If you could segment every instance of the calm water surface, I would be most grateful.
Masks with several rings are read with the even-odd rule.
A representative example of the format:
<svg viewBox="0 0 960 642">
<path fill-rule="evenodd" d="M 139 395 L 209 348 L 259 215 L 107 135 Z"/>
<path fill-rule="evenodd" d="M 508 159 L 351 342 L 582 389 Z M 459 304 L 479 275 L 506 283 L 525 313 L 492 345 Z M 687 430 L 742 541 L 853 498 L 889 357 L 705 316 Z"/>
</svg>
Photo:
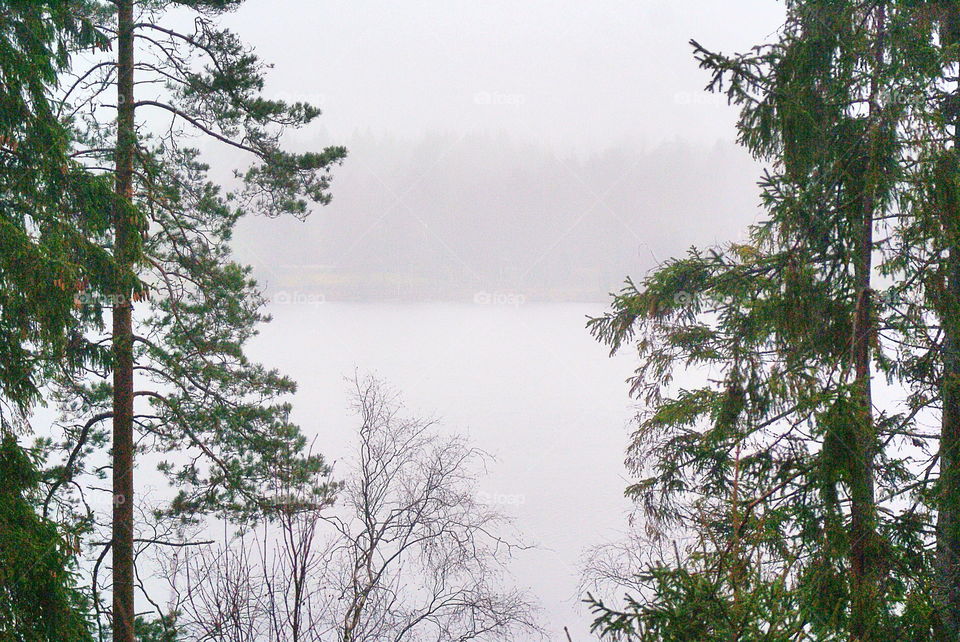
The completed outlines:
<svg viewBox="0 0 960 642">
<path fill-rule="evenodd" d="M 622 495 L 626 481 L 622 461 L 632 409 L 625 382 L 635 362 L 629 353 L 611 359 L 584 329 L 585 317 L 603 312 L 602 304 L 524 304 L 520 306 L 463 304 L 360 304 L 303 302 L 271 305 L 274 322 L 265 328 L 252 347 L 252 356 L 284 371 L 299 383 L 294 417 L 330 461 L 348 457 L 358 421 L 350 414 L 348 376 L 373 372 L 401 391 L 410 411 L 439 417 L 445 430 L 467 433 L 477 445 L 497 457 L 479 490 L 504 498 L 506 511 L 516 516 L 519 528 L 538 548 L 520 555 L 512 569 L 518 584 L 529 588 L 540 599 L 553 639 L 562 639 L 562 627 L 567 624 L 576 639 L 587 639 L 589 617 L 579 603 L 576 587 L 580 556 L 584 549 L 623 530 L 628 506 Z"/>
</svg>

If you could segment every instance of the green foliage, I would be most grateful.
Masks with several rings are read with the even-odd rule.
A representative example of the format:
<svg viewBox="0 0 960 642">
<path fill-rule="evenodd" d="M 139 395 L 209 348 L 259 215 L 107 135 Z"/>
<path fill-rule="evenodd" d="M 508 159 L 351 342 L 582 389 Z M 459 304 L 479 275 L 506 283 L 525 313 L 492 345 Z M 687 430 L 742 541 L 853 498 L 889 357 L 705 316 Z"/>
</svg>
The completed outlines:
<svg viewBox="0 0 960 642">
<path fill-rule="evenodd" d="M 40 478 L 35 464 L 11 435 L 0 440 L 0 513 L 0 639 L 30 642 L 51 642 L 92 640 L 88 626 L 89 602 L 77 586 L 73 545 L 61 533 L 57 524 L 42 518 L 36 512 L 36 497 Z"/>
<path fill-rule="evenodd" d="M 176 621 L 176 617 L 164 615 L 156 619 L 147 619 L 143 617 L 137 617 L 135 623 L 136 642 L 178 642 L 178 635 Z"/>
<path fill-rule="evenodd" d="M 56 385 L 51 397 L 61 411 L 56 427 L 63 438 L 48 445 L 49 455 L 62 458 L 51 469 L 45 508 L 109 541 L 111 517 L 89 509 L 88 494 L 102 487 L 110 438 L 104 427 L 127 383 L 114 384 L 114 352 L 102 352 L 123 343 L 123 330 L 113 337 L 98 321 L 132 298 L 136 457 L 152 454 L 172 486 L 170 493 L 146 506 L 138 502 L 145 520 L 166 533 L 182 520 L 196 521 L 211 513 L 242 521 L 272 517 L 274 488 L 297 486 L 325 501 L 334 487 L 322 481 L 328 470 L 322 457 L 310 451 L 303 433 L 290 419 L 289 397 L 296 387 L 288 377 L 248 359 L 245 347 L 268 317 L 250 268 L 234 261 L 230 245 L 236 223 L 247 214 L 307 216 L 312 205 L 328 203 L 331 171 L 347 153 L 340 146 L 296 154 L 283 149 L 284 132 L 311 124 L 321 112 L 312 105 L 269 100 L 262 96 L 266 66 L 235 34 L 217 25 L 214 18 L 241 3 L 216 1 L 139 0 L 133 4 L 138 42 L 134 108 L 136 127 L 131 198 L 110 198 L 101 211 L 114 214 L 103 230 L 79 230 L 113 262 L 104 266 L 103 279 L 70 299 L 77 345 L 90 356 L 85 369 L 55 368 Z M 71 68 L 61 107 L 70 117 L 66 145 L 90 180 L 110 186 L 121 173 L 116 148 L 132 134 L 101 108 L 102 94 L 113 95 L 117 88 L 117 4 L 93 1 L 74 4 L 75 10 L 111 36 L 107 42 L 85 43 L 87 68 Z M 184 143 L 199 134 L 242 153 L 252 164 L 236 171 L 236 190 L 226 190 L 212 183 L 199 153 Z M 149 112 L 174 124 L 151 132 Z M 141 635 L 160 635 L 155 623 L 143 623 Z M 91 584 L 102 587 L 96 566 Z M 132 229 L 132 235 L 118 235 L 113 228 Z"/>
<path fill-rule="evenodd" d="M 249 269 L 230 260 L 229 239 L 242 210 L 235 208 L 205 176 L 206 170 L 191 150 L 183 150 L 160 160 L 152 171 L 163 172 L 166 190 L 162 207 L 155 207 L 150 215 L 159 232 L 146 239 L 143 251 L 162 278 L 143 307 L 149 311 L 138 328 L 139 344 L 135 360 L 148 374 L 155 392 L 148 395 L 153 411 L 140 425 L 153 439 L 157 452 L 177 454 L 177 462 L 164 463 L 161 468 L 181 491 L 170 508 L 176 513 L 226 511 L 242 514 L 262 511 L 265 491 L 282 475 L 289 475 L 288 484 L 312 479 L 326 469 L 320 456 L 301 457 L 307 440 L 289 420 L 290 405 L 281 398 L 296 391 L 292 380 L 245 358 L 244 344 L 256 334 L 258 325 L 269 320 L 262 312 L 263 303 Z M 185 461 L 181 454 L 192 451 L 204 456 L 202 465 L 195 457 Z"/>
<path fill-rule="evenodd" d="M 6 2 L 0 16 L 0 183 L 0 395 L 21 411 L 38 401 L 41 382 L 52 373 L 51 363 L 73 369 L 98 358 L 77 339 L 79 328 L 99 320 L 77 313 L 74 303 L 79 291 L 104 287 L 112 272 L 112 259 L 98 242 L 109 227 L 109 213 L 112 201 L 111 186 L 105 179 L 88 174 L 69 156 L 71 135 L 61 122 L 50 95 L 72 47 L 100 47 L 103 38 L 89 21 L 75 18 L 72 1 L 21 2 Z"/>
<path fill-rule="evenodd" d="M 0 10 L 0 266 L 0 413 L 2 417 L 0 452 L 0 638 L 6 640 L 89 640 L 89 602 L 78 588 L 74 562 L 79 532 L 38 515 L 41 477 L 36 464 L 11 434 L 40 397 L 41 388 L 56 374 L 104 363 L 104 353 L 81 339 L 83 328 L 99 326 L 101 319 L 76 309 L 78 293 L 105 287 L 112 280 L 113 261 L 100 242 L 109 226 L 108 214 L 113 202 L 110 181 L 90 174 L 69 155 L 73 136 L 61 119 L 51 95 L 74 47 L 99 47 L 106 41 L 89 20 L 78 18 L 81 3 L 61 0 L 9 1 Z"/>
<path fill-rule="evenodd" d="M 919 258 L 915 248 L 951 243 L 934 214 L 952 206 L 957 167 L 948 153 L 932 164 L 921 162 L 925 137 L 941 117 L 926 95 L 936 91 L 943 52 L 933 36 L 939 24 L 908 2 L 859 3 L 810 0 L 788 3 L 788 17 L 777 43 L 728 57 L 693 43 L 696 57 L 712 77 L 708 89 L 722 92 L 741 109 L 738 140 L 769 168 L 759 185 L 767 219 L 752 227 L 748 243 L 691 251 L 660 266 L 638 284 L 629 279 L 607 314 L 588 323 L 592 333 L 614 351 L 634 343 L 641 361 L 630 387 L 642 406 L 627 463 L 638 478 L 628 489 L 649 532 L 690 542 L 674 562 L 651 561 L 648 591 L 628 598 L 622 610 L 595 601 L 596 630 L 607 636 L 643 639 L 744 639 L 783 622 L 773 604 L 787 603 L 797 614 L 778 639 L 845 639 L 851 634 L 858 595 L 849 553 L 856 542 L 851 504 L 866 502 L 875 536 L 863 544 L 871 566 L 866 575 L 881 591 L 870 599 L 869 639 L 930 639 L 936 619 L 929 590 L 932 575 L 930 494 L 932 460 L 924 460 L 929 438 L 919 418 L 937 394 L 937 353 L 929 349 L 931 308 L 906 293 L 915 283 L 935 281 L 936 258 Z M 893 404 L 865 417 L 851 338 L 861 308 L 875 328 L 868 336 L 873 369 L 904 390 L 905 411 Z M 894 228 L 868 249 L 880 259 L 877 270 L 893 283 L 889 297 L 864 288 L 861 238 L 866 216 L 879 229 Z M 757 594 L 778 596 L 734 613 L 731 606 Z M 883 29 L 876 27 L 879 8 L 883 7 Z"/>
<path fill-rule="evenodd" d="M 623 610 L 616 611 L 589 596 L 588 601 L 597 617 L 591 630 L 611 639 L 642 642 L 688 642 L 692 640 L 730 640 L 784 642 L 795 640 L 804 626 L 798 617 L 798 606 L 781 579 L 752 578 L 734 593 L 728 583 L 707 569 L 660 566 L 645 571 L 639 579 L 650 586 L 650 599 L 642 601 L 626 596 Z"/>
</svg>

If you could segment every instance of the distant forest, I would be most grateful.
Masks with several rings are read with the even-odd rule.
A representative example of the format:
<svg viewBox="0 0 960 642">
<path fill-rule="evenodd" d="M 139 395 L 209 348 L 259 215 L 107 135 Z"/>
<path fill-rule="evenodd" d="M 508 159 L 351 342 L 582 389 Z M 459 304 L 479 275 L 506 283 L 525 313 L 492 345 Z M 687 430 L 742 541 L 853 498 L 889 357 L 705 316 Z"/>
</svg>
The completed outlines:
<svg viewBox="0 0 960 642">
<path fill-rule="evenodd" d="M 577 156 L 492 135 L 433 135 L 414 142 L 359 135 L 345 141 L 351 157 L 338 173 L 338 188 L 332 204 L 310 220 L 247 218 L 239 228 L 236 245 L 240 260 L 253 264 L 265 293 L 281 301 L 367 300 L 376 301 L 605 301 L 607 293 L 619 289 L 624 274 L 641 274 L 664 259 L 693 245 L 710 245 L 724 238 L 735 238 L 755 217 L 758 207 L 756 162 L 730 141 L 704 148 L 673 141 L 646 149 L 632 144 L 591 155 Z M 661 248 L 662 256 L 656 256 L 650 248 Z"/>
</svg>

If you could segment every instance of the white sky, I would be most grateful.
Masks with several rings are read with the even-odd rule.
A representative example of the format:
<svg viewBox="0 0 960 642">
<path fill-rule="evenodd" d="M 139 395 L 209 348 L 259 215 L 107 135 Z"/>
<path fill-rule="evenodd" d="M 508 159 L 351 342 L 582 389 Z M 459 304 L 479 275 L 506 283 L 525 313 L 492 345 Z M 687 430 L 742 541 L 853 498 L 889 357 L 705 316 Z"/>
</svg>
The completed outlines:
<svg viewBox="0 0 960 642">
<path fill-rule="evenodd" d="M 597 0 L 590 2 L 567 0 L 423 0 L 400 2 L 369 0 L 253 0 L 225 18 L 266 61 L 277 64 L 270 74 L 269 94 L 318 102 L 324 110 L 323 124 L 334 140 L 359 130 L 413 137 L 428 132 L 455 132 L 489 130 L 590 151 L 627 140 L 650 144 L 675 138 L 707 142 L 733 138 L 734 111 L 717 98 L 702 93 L 708 78 L 693 59 L 688 41 L 693 38 L 710 48 L 738 52 L 770 39 L 783 20 L 783 2 L 768 0 Z"/>
</svg>

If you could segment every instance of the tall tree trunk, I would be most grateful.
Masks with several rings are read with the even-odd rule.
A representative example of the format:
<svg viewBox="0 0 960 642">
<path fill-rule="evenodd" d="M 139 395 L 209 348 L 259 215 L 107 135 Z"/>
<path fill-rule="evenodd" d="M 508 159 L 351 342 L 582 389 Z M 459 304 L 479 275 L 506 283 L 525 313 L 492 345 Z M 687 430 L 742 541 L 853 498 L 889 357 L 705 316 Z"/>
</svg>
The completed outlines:
<svg viewBox="0 0 960 642">
<path fill-rule="evenodd" d="M 850 636 L 855 642 L 879 641 L 877 627 L 881 600 L 876 507 L 874 480 L 875 443 L 876 439 L 872 408 L 872 398 L 870 380 L 870 336 L 872 331 L 870 294 L 869 285 L 861 286 L 858 298 L 854 335 L 854 353 L 856 360 L 856 405 L 849 483 L 851 506 L 850 548 L 849 552 L 851 572 L 851 607 Z"/>
<path fill-rule="evenodd" d="M 880 641 L 879 608 L 881 602 L 881 577 L 877 529 L 877 509 L 875 496 L 874 465 L 876 454 L 876 431 L 872 409 L 871 370 L 871 346 L 875 328 L 872 300 L 872 260 L 874 223 L 879 175 L 880 107 L 878 103 L 880 86 L 878 75 L 882 70 L 886 16 L 884 3 L 875 8 L 874 23 L 876 44 L 868 124 L 867 155 L 862 193 L 860 197 L 860 228 L 854 255 L 857 300 L 853 328 L 852 353 L 855 375 L 855 412 L 849 483 L 851 507 L 850 547 L 849 552 L 851 571 L 851 601 L 850 638 L 857 642 Z"/>
<path fill-rule="evenodd" d="M 115 187 L 118 198 L 114 213 L 115 255 L 118 265 L 118 276 L 113 311 L 113 519 L 112 546 L 113 572 L 113 641 L 118 642 L 134 642 L 133 474 L 134 460 L 133 420 L 133 341 L 131 288 L 129 276 L 133 265 L 133 235 L 136 231 L 132 210 L 134 160 L 136 151 L 136 137 L 134 115 L 134 67 L 133 16 L 134 0 L 118 0 L 118 108 Z"/>
<path fill-rule="evenodd" d="M 940 617 L 940 639 L 947 641 L 960 640 L 960 353 L 960 321 L 955 314 L 942 322 L 944 333 L 943 377 L 941 392 L 943 410 L 940 446 L 940 491 L 937 526 L 937 594 Z M 954 236 L 947 259 L 949 307 L 956 311 L 956 302 L 960 293 L 960 245 Z M 957 220 L 960 211 L 942 213 Z"/>
<path fill-rule="evenodd" d="M 943 353 L 943 376 L 941 385 L 942 419 L 939 459 L 941 473 L 937 528 L 937 598 L 940 616 L 938 635 L 941 640 L 960 640 L 960 213 L 954 198 L 941 198 L 941 215 L 948 246 L 946 261 L 946 292 L 941 321 L 944 334 Z M 944 172 L 938 172 L 937 180 L 959 181 L 956 173 L 960 167 L 960 83 L 959 81 L 953 94 L 945 103 L 945 122 L 953 124 L 952 149 L 946 153 L 953 156 Z M 960 33 L 960 3 L 953 2 L 946 5 L 941 39 L 944 46 L 957 45 Z M 952 191 L 953 185 L 937 186 Z"/>
</svg>

